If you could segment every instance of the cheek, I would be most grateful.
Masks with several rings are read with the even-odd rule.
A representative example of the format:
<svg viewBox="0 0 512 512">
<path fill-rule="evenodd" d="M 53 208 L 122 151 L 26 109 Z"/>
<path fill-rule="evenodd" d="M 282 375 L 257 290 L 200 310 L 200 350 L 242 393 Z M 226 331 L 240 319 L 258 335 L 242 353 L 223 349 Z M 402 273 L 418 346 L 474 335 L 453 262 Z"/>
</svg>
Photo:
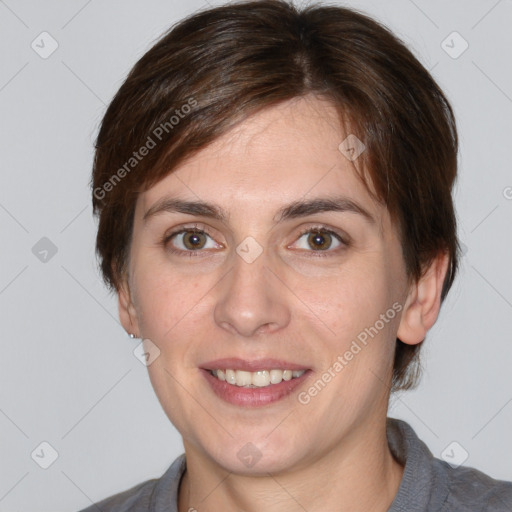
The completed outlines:
<svg viewBox="0 0 512 512">
<path fill-rule="evenodd" d="M 336 374 L 335 383 L 331 389 L 335 400 L 336 389 L 352 390 L 346 404 L 350 407 L 359 401 L 364 402 L 367 394 L 371 395 L 377 388 L 381 389 L 381 380 L 385 381 L 393 363 L 395 342 L 401 307 L 400 303 L 396 300 L 398 296 L 394 282 L 398 276 L 389 274 L 389 266 L 385 259 L 374 257 L 343 268 L 325 284 L 325 288 L 318 288 L 310 295 L 311 299 L 310 306 L 329 328 L 329 332 L 319 340 L 323 348 L 319 352 L 328 355 L 324 362 L 324 371 Z"/>
<path fill-rule="evenodd" d="M 136 263 L 134 275 L 135 279 L 134 288 L 136 290 L 135 301 L 141 334 L 146 337 L 161 341 L 176 337 L 176 331 L 187 323 L 187 317 L 194 314 L 197 308 L 201 308 L 201 301 L 209 287 L 209 278 L 204 274 L 200 276 L 184 275 L 171 268 L 168 262 L 144 261 L 140 258 Z"/>
<path fill-rule="evenodd" d="M 379 258 L 373 257 L 355 259 L 348 264 L 341 267 L 329 276 L 312 280 L 307 288 L 303 290 L 308 298 L 310 308 L 318 314 L 332 330 L 336 337 L 347 340 L 347 335 L 353 335 L 374 323 L 392 304 L 394 294 L 387 271 L 385 263 Z M 296 283 L 297 287 L 301 287 L 300 283 Z"/>
</svg>

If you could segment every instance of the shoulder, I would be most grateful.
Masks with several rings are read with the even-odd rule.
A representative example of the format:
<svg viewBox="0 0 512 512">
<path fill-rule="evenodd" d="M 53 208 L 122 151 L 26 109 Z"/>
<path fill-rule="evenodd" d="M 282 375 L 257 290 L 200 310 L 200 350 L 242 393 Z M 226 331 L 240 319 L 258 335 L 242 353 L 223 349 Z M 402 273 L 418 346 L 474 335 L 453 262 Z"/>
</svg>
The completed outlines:
<svg viewBox="0 0 512 512">
<path fill-rule="evenodd" d="M 144 512 L 165 510 L 171 512 L 177 511 L 177 501 L 179 484 L 182 476 L 186 468 L 186 462 L 185 455 L 183 454 L 177 458 L 160 478 L 147 480 L 132 487 L 124 491 L 104 499 L 80 511 L 81 512 Z"/>
<path fill-rule="evenodd" d="M 157 479 L 152 479 L 136 485 L 131 488 L 102 500 L 79 512 L 145 512 L 150 510 L 150 502 L 155 486 L 158 481 Z"/>
<path fill-rule="evenodd" d="M 454 466 L 445 461 L 435 457 L 424 442 L 420 440 L 410 425 L 402 420 L 388 418 L 387 429 L 389 447 L 395 458 L 404 465 L 404 472 L 400 486 L 389 512 L 512 512 L 512 482 L 497 480 L 472 467 Z"/>
<path fill-rule="evenodd" d="M 447 482 L 448 493 L 440 511 L 457 511 L 508 512 L 512 511 L 512 482 L 495 479 L 477 469 L 470 467 L 463 467 L 453 468 L 444 461 L 434 458 L 433 463 L 435 478 Z"/>
</svg>

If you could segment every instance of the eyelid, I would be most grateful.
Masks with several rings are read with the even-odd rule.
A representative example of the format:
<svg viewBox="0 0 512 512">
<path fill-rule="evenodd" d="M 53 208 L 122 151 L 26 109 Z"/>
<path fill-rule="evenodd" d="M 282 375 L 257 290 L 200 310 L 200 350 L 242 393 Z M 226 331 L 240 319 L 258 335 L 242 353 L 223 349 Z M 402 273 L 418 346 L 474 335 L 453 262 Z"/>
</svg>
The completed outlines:
<svg viewBox="0 0 512 512">
<path fill-rule="evenodd" d="M 202 224 L 198 222 L 189 225 L 185 225 L 170 229 L 170 230 L 166 231 L 163 237 L 163 240 L 169 240 L 174 236 L 183 232 L 190 232 L 195 231 L 206 234 L 211 237 L 213 236 L 211 231 L 208 226 Z"/>
</svg>

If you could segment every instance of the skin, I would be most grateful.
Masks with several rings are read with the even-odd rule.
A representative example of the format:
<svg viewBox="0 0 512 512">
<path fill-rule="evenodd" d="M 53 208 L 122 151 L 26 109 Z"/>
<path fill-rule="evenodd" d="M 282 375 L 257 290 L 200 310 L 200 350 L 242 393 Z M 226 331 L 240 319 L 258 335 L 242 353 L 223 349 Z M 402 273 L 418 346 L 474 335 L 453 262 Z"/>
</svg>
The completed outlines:
<svg viewBox="0 0 512 512">
<path fill-rule="evenodd" d="M 148 367 L 151 382 L 166 414 L 182 435 L 188 466 L 179 490 L 179 511 L 260 511 L 387 511 L 398 489 L 404 468 L 389 452 L 385 428 L 396 336 L 410 344 L 420 343 L 438 316 L 442 283 L 447 270 L 448 258 L 441 253 L 417 284 L 408 282 L 396 228 L 383 204 L 374 202 L 349 161 L 337 148 L 346 137 L 332 104 L 309 95 L 266 109 L 251 117 L 183 163 L 175 171 L 138 197 L 127 275 L 119 288 L 119 314 L 125 329 L 153 342 L 161 355 Z M 203 362 L 225 357 L 248 359 L 272 357 L 300 364 L 312 370 L 305 383 L 288 397 L 263 407 L 249 408 L 226 403 L 214 394 L 199 369 Z M 298 393 L 305 391 L 347 350 L 360 332 L 374 324 L 395 302 L 403 308 L 307 405 L 298 402 Z M 323 212 L 275 223 L 277 210 L 295 200 L 329 196 L 336 192 L 362 205 L 374 218 L 374 223 L 353 212 Z M 230 214 L 227 223 L 201 216 L 164 211 L 143 220 L 144 214 L 164 197 L 213 202 Z M 163 244 L 161 240 L 175 229 L 195 227 L 208 230 L 193 258 L 170 250 L 187 251 L 191 238 L 180 234 Z M 301 230 L 320 226 L 341 233 L 348 245 L 324 233 L 326 250 L 321 252 Z M 237 254 L 236 247 L 250 235 L 264 250 L 251 264 Z M 247 443 L 254 445 L 262 457 L 248 469 L 236 454 Z"/>
</svg>

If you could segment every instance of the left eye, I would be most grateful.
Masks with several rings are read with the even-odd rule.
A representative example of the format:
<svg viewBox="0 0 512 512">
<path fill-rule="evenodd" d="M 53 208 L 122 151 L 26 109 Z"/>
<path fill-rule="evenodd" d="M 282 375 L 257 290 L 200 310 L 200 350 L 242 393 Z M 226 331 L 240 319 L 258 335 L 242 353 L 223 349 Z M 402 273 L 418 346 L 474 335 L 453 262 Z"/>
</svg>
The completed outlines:
<svg viewBox="0 0 512 512">
<path fill-rule="evenodd" d="M 312 248 L 316 251 L 325 251 L 329 249 L 337 248 L 343 244 L 341 237 L 332 231 L 326 230 L 312 229 L 302 234 L 298 240 L 299 242 L 303 240 L 306 242 L 297 248 L 302 249 L 306 249 Z M 338 244 L 334 246 L 334 248 L 332 244 Z"/>
</svg>

